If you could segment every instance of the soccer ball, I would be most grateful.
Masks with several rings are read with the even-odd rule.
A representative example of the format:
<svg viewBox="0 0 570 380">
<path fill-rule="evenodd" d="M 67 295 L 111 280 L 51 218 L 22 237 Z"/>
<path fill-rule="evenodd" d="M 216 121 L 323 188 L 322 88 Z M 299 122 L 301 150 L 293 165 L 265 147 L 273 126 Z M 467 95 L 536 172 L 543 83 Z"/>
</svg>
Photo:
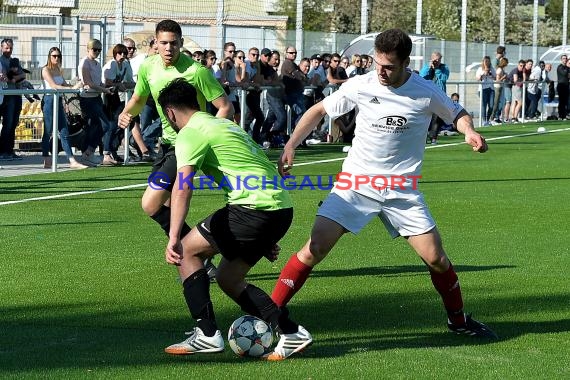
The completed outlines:
<svg viewBox="0 0 570 380">
<path fill-rule="evenodd" d="M 546 133 L 546 128 L 544 127 L 539 127 L 537 130 L 538 133 Z"/>
<path fill-rule="evenodd" d="M 250 315 L 245 315 L 235 320 L 229 328 L 228 337 L 229 344 L 231 348 L 237 355 L 242 356 L 259 357 L 270 352 L 270 348 L 273 342 L 273 333 L 270 325 L 258 318 Z"/>
</svg>

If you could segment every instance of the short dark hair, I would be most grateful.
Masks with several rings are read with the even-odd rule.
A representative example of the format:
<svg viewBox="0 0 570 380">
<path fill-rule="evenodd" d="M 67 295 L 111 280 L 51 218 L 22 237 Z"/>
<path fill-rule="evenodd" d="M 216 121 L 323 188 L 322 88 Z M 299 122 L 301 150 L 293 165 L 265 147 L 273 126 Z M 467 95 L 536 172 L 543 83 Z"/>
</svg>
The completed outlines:
<svg viewBox="0 0 570 380">
<path fill-rule="evenodd" d="M 168 20 L 163 20 L 161 21 L 156 25 L 155 34 L 157 34 L 160 32 L 171 32 L 175 34 L 180 38 L 182 37 L 182 32 L 180 24 L 173 20 L 167 19 Z"/>
<path fill-rule="evenodd" d="M 160 92 L 157 101 L 163 109 L 169 106 L 186 109 L 190 109 L 199 111 L 200 107 L 198 101 L 197 92 L 195 88 L 183 78 L 177 78 L 172 81 L 164 88 Z"/>
<path fill-rule="evenodd" d="M 506 49 L 505 46 L 499 45 L 496 50 L 496 53 L 499 54 L 505 54 Z"/>
<path fill-rule="evenodd" d="M 113 49 L 112 54 L 113 52 L 113 59 L 115 58 L 117 54 L 128 54 L 128 52 L 127 47 L 123 44 L 116 44 Z"/>
<path fill-rule="evenodd" d="M 412 42 L 409 36 L 403 30 L 394 28 L 396 29 L 389 29 L 377 35 L 374 43 L 375 51 L 384 54 L 395 52 L 399 60 L 403 62 L 405 60 L 410 56 L 412 49 Z"/>
</svg>

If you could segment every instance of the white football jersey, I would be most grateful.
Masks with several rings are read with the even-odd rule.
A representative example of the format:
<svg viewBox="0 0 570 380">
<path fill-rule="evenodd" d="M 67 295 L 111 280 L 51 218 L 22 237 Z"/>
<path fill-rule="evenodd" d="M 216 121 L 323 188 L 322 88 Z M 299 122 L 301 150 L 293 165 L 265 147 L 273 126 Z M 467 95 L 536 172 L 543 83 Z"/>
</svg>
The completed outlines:
<svg viewBox="0 0 570 380">
<path fill-rule="evenodd" d="M 342 171 L 353 175 L 384 176 L 420 176 L 428 129 L 433 115 L 437 115 L 447 124 L 451 124 L 463 109 L 459 104 L 453 103 L 447 95 L 431 82 L 413 73 L 403 85 L 398 88 L 380 85 L 375 70 L 364 75 L 356 76 L 346 82 L 335 92 L 323 100 L 324 107 L 329 117 L 338 117 L 357 107 L 355 135 L 351 149 L 343 164 Z"/>
</svg>

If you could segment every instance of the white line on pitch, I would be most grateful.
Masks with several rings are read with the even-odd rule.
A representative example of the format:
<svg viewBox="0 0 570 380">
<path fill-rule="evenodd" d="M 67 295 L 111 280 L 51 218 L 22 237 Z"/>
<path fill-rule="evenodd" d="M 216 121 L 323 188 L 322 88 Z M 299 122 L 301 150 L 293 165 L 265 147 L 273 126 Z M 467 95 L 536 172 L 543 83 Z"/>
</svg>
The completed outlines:
<svg viewBox="0 0 570 380">
<path fill-rule="evenodd" d="M 123 190 L 141 187 L 146 187 L 148 183 L 138 184 L 102 189 L 88 191 L 76 192 L 54 195 L 41 197 L 29 198 L 20 200 L 6 201 L 0 202 L 0 206 L 13 204 L 24 203 L 34 201 L 46 200 L 63 198 L 82 195 L 94 194 L 109 191 L 114 191 Z M 490 138 L 487 138 L 486 141 L 493 141 L 521 137 L 529 136 L 548 133 L 554 133 L 566 131 L 570 131 L 570 128 L 560 128 L 562 129 L 548 130 L 545 132 L 532 132 L 514 135 L 503 136 Z M 338 158 L 297 163 L 293 166 L 302 166 L 339 161 L 343 160 L 347 157 L 345 156 Z M 433 149 L 467 144 L 463 141 L 459 142 L 437 145 L 432 145 L 426 146 L 426 149 Z M 480 128 L 477 132 L 481 132 Z"/>
<path fill-rule="evenodd" d="M 0 206 L 5 205 L 15 204 L 28 202 L 33 201 L 46 200 L 64 198 L 73 196 L 94 194 L 107 191 L 115 191 L 147 186 L 147 183 L 143 184 L 139 184 L 123 186 L 103 189 L 94 190 L 77 192 L 67 193 L 55 195 L 41 197 L 29 198 L 20 200 L 6 201 L 0 202 Z"/>
</svg>

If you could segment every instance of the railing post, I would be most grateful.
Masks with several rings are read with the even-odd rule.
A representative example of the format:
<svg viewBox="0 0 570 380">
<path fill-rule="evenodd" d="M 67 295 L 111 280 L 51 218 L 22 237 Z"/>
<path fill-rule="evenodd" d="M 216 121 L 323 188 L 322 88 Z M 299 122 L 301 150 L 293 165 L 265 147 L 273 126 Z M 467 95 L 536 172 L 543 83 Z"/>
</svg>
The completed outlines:
<svg viewBox="0 0 570 380">
<path fill-rule="evenodd" d="M 522 96 L 521 103 L 522 101 L 521 116 L 521 122 L 524 123 L 525 121 L 526 100 L 526 95 L 527 83 L 528 82 L 524 81 L 522 87 Z"/>
<path fill-rule="evenodd" d="M 59 130 L 58 120 L 59 122 L 59 94 L 56 92 L 54 92 L 50 95 L 53 96 L 52 114 L 52 171 L 53 173 L 57 172 L 57 166 L 59 150 L 59 142 L 58 138 L 59 134 L 58 128 Z M 48 94 L 44 94 L 44 96 L 49 96 Z M 45 122 L 44 127 L 45 129 Z"/>
<path fill-rule="evenodd" d="M 243 87 L 239 89 L 240 109 L 240 125 L 245 131 L 246 109 L 246 100 L 245 102 L 246 95 L 246 91 Z"/>
<path fill-rule="evenodd" d="M 287 117 L 287 128 L 286 126 L 287 135 L 289 135 L 289 137 L 292 133 L 292 112 L 291 107 L 287 104 L 285 104 L 286 113 Z"/>
<path fill-rule="evenodd" d="M 129 161 L 130 146 L 130 142 L 129 140 L 130 136 L 129 127 L 131 126 L 127 126 L 124 131 L 124 144 L 123 142 L 124 148 L 124 165 L 127 165 Z M 125 94 L 125 108 L 130 99 L 130 91 L 126 91 Z"/>
</svg>

